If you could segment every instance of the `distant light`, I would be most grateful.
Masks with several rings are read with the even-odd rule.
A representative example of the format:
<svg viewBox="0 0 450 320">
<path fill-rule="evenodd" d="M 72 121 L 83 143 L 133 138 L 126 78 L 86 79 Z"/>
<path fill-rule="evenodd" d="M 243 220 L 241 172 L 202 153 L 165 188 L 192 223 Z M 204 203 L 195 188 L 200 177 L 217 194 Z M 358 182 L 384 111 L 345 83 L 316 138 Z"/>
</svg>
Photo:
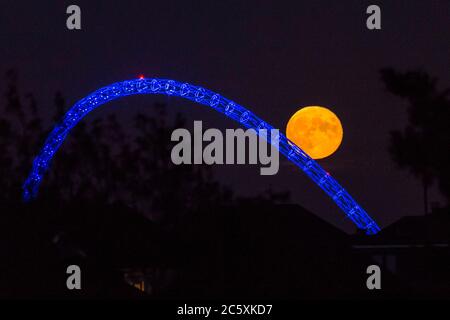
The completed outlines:
<svg viewBox="0 0 450 320">
<path fill-rule="evenodd" d="M 141 76 L 140 74 L 138 78 L 141 80 L 145 79 L 144 78 L 144 75 L 141 74 Z"/>
</svg>

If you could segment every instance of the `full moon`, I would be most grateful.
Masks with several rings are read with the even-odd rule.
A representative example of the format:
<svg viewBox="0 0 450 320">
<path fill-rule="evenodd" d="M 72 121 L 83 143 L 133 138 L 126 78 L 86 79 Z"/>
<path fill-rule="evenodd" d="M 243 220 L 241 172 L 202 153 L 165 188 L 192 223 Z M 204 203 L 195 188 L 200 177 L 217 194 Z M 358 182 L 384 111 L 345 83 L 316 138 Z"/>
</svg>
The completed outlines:
<svg viewBox="0 0 450 320">
<path fill-rule="evenodd" d="M 317 106 L 308 106 L 299 110 L 289 119 L 286 130 L 286 137 L 293 142 L 309 155 L 312 159 L 321 159 L 329 156 L 335 152 L 341 144 L 343 136 L 343 130 L 342 125 L 338 117 L 331 111 L 325 107 Z"/>
</svg>

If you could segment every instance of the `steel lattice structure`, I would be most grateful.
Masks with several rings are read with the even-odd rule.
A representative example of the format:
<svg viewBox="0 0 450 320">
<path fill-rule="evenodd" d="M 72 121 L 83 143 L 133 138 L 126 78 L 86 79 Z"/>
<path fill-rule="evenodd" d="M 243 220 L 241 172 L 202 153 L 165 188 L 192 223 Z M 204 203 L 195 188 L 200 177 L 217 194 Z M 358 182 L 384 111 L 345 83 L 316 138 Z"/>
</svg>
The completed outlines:
<svg viewBox="0 0 450 320">
<path fill-rule="evenodd" d="M 115 83 L 97 90 L 79 101 L 69 110 L 48 136 L 43 147 L 34 160 L 31 172 L 23 185 L 23 197 L 25 201 L 29 201 L 36 197 L 39 187 L 44 175 L 49 168 L 53 157 L 72 128 L 88 113 L 107 102 L 125 96 L 141 94 L 161 94 L 181 97 L 212 108 L 241 124 L 245 127 L 255 129 L 258 134 L 260 129 L 270 130 L 274 128 L 251 112 L 242 106 L 216 93 L 202 87 L 167 79 L 146 79 L 142 78 Z M 279 151 L 293 163 L 305 172 L 318 186 L 324 190 L 358 228 L 365 230 L 367 234 L 376 234 L 380 229 L 376 223 L 356 202 L 342 186 L 328 173 L 322 169 L 320 165 L 281 133 L 277 137 Z"/>
</svg>

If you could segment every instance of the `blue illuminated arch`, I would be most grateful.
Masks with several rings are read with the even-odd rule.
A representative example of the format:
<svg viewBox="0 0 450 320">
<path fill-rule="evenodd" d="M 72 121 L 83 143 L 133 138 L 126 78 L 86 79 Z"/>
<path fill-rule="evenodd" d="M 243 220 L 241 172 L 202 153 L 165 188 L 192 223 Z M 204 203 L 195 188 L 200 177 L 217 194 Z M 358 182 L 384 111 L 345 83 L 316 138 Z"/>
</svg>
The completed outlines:
<svg viewBox="0 0 450 320">
<path fill-rule="evenodd" d="M 61 122 L 57 124 L 47 138 L 43 147 L 40 152 L 34 160 L 31 172 L 23 185 L 23 197 L 25 201 L 29 201 L 36 197 L 44 174 L 48 171 L 52 158 L 72 128 L 85 116 L 90 112 L 105 103 L 120 97 L 139 94 L 161 94 L 177 96 L 211 107 L 248 128 L 253 128 L 259 133 L 259 129 L 271 130 L 273 127 L 242 106 L 202 87 L 167 79 L 136 79 L 116 83 L 99 89 L 76 103 L 65 115 Z M 278 137 L 279 143 L 279 151 L 302 170 L 320 187 L 327 193 L 346 215 L 359 228 L 365 230 L 367 234 L 376 234 L 380 229 L 374 220 L 366 213 L 337 181 L 321 168 L 320 165 L 294 144 L 287 139 L 281 132 Z"/>
</svg>

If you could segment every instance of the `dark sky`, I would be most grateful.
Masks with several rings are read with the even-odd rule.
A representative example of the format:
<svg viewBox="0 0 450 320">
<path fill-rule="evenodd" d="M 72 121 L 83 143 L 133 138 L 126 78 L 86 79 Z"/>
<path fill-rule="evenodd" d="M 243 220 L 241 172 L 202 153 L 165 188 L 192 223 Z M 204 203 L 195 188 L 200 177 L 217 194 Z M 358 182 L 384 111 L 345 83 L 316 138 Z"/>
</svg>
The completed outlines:
<svg viewBox="0 0 450 320">
<path fill-rule="evenodd" d="M 441 87 L 450 87 L 450 0 L 419 1 L 404 0 L 372 1 L 351 0 L 341 1 L 167 1 L 15 1 L 2 1 L 0 13 L 0 57 L 2 74 L 10 67 L 19 69 L 21 89 L 36 94 L 40 108 L 50 111 L 54 92 L 60 89 L 71 104 L 101 86 L 143 74 L 147 77 L 165 77 L 201 85 L 245 106 L 273 125 L 283 130 L 289 118 L 299 107 L 307 105 L 323 105 L 332 109 L 340 118 L 344 127 L 344 140 L 339 150 L 331 157 L 320 162 L 383 227 L 402 216 L 423 213 L 421 185 L 408 173 L 397 169 L 387 151 L 389 130 L 405 127 L 407 121 L 405 104 L 387 92 L 380 80 L 379 68 L 390 66 L 402 70 L 422 69 L 439 78 Z M 257 167 L 221 167 L 216 170 L 221 180 L 232 185 L 239 195 L 263 190 L 270 185 L 276 190 L 290 190 L 293 200 L 328 220 L 346 229 L 352 228 L 331 200 L 301 172 L 283 160 L 279 174 L 273 177 L 261 177 Z M 178 109 L 192 119 L 203 119 L 208 127 L 237 127 L 234 123 L 207 109 L 176 99 L 167 101 L 170 108 Z M 365 28 L 366 9 L 369 4 L 379 4 L 382 11 L 382 31 L 370 31 Z M 80 5 L 82 12 L 82 31 L 70 31 L 65 28 L 66 7 L 71 4 Z M 153 97 L 126 98 L 115 104 L 123 107 L 121 112 L 134 113 L 138 109 L 133 107 L 158 99 Z M 440 200 L 435 190 L 430 201 Z M 96 113 L 108 112 L 106 107 Z"/>
</svg>

